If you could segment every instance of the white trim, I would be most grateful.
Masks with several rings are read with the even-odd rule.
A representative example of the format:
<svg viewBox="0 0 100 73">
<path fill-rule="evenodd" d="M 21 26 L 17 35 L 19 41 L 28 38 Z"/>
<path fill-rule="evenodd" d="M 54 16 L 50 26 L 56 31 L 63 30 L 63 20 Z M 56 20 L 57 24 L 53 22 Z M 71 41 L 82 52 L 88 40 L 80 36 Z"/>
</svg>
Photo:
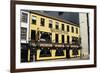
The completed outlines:
<svg viewBox="0 0 100 73">
<path fill-rule="evenodd" d="M 26 43 L 24 42 L 28 43 L 29 39 L 28 34 L 29 36 L 29 12 L 21 10 L 20 9 L 20 14 L 21 12 L 20 17 L 22 13 L 26 13 L 28 15 L 27 19 L 27 23 L 21 22 L 21 16 L 20 19 L 20 26 L 23 27 L 27 28 L 27 35 L 26 40 L 21 40 L 21 43 Z"/>
</svg>

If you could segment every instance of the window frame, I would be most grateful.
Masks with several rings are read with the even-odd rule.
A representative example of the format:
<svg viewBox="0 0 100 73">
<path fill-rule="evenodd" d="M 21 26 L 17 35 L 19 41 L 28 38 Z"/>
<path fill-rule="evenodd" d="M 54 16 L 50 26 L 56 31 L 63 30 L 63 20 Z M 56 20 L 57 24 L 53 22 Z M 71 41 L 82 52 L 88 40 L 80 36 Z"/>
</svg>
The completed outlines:
<svg viewBox="0 0 100 73">
<path fill-rule="evenodd" d="M 37 18 L 36 16 L 32 15 L 32 24 L 35 24 L 36 25 L 37 21 L 36 23 Z M 35 22 L 35 23 L 33 23 L 33 19 Z M 33 18 L 34 16 L 34 20 Z"/>
<path fill-rule="evenodd" d="M 49 28 L 53 28 L 53 20 L 49 20 Z"/>
<path fill-rule="evenodd" d="M 71 32 L 74 33 L 74 26 L 71 27 Z"/>
<path fill-rule="evenodd" d="M 59 22 L 56 22 L 55 26 L 56 30 L 59 30 Z"/>
<path fill-rule="evenodd" d="M 64 24 L 62 24 L 62 28 L 63 32 L 65 29 L 64 28 Z"/>
<path fill-rule="evenodd" d="M 70 27 L 71 26 L 67 25 L 67 32 L 70 32 Z"/>
<path fill-rule="evenodd" d="M 78 33 L 78 28 L 76 28 L 76 32 L 78 35 L 79 31 Z"/>
<path fill-rule="evenodd" d="M 40 26 L 45 26 L 45 18 L 41 17 L 40 20 Z"/>
<path fill-rule="evenodd" d="M 21 12 L 21 22 L 24 23 L 28 23 L 28 14 L 24 12 Z M 26 15 L 23 15 L 24 14 Z M 24 17 L 23 18 L 23 16 L 24 16 Z"/>
<path fill-rule="evenodd" d="M 21 40 L 27 40 L 27 28 L 24 27 L 21 27 Z M 22 33 L 23 29 L 26 29 L 26 30 L 24 30 L 24 33 Z M 24 34 L 24 39 L 22 39 Z M 26 32 L 25 32 L 26 31 Z"/>
</svg>

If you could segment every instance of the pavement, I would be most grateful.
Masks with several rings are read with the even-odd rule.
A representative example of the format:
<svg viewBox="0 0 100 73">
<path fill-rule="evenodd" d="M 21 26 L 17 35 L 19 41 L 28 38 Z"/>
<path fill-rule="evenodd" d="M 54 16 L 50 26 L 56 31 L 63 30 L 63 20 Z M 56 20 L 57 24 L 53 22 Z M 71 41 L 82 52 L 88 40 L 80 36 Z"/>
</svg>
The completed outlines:
<svg viewBox="0 0 100 73">
<path fill-rule="evenodd" d="M 82 60 L 88 60 L 90 58 L 82 58 L 78 57 L 76 58 L 72 58 L 66 59 L 68 58 L 64 59 L 60 59 L 50 60 L 42 60 L 45 61 L 69 61 Z M 36 61 L 39 62 L 41 61 Z"/>
</svg>

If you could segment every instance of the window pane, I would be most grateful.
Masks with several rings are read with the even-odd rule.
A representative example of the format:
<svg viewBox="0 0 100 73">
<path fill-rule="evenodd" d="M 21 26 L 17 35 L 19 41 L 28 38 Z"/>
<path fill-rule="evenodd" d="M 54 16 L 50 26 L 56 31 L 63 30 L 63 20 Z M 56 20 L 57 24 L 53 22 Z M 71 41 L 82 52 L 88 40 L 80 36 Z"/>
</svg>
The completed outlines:
<svg viewBox="0 0 100 73">
<path fill-rule="evenodd" d="M 74 27 L 72 27 L 72 32 L 74 32 Z"/>
<path fill-rule="evenodd" d="M 22 13 L 21 17 L 21 21 L 27 23 L 28 15 L 27 13 Z"/>
<path fill-rule="evenodd" d="M 57 33 L 55 36 L 55 42 L 58 43 L 59 35 Z"/>
<path fill-rule="evenodd" d="M 44 26 L 45 24 L 45 19 L 43 18 L 41 18 L 41 26 Z"/>
<path fill-rule="evenodd" d="M 64 32 L 64 24 L 62 24 L 62 29 Z"/>
<path fill-rule="evenodd" d="M 49 28 L 52 28 L 52 24 L 49 24 Z"/>
<path fill-rule="evenodd" d="M 76 28 L 76 32 L 78 35 L 78 28 Z"/>
<path fill-rule="evenodd" d="M 31 30 L 31 40 L 36 40 L 36 31 L 35 30 Z"/>
<path fill-rule="evenodd" d="M 27 34 L 27 28 L 21 27 L 21 38 L 22 40 L 26 40 Z"/>
<path fill-rule="evenodd" d="M 69 32 L 69 25 L 67 25 L 67 32 Z"/>
<path fill-rule="evenodd" d="M 70 38 L 71 37 L 67 36 L 67 43 L 70 43 Z"/>
<path fill-rule="evenodd" d="M 36 24 L 36 16 L 32 16 L 32 24 Z"/>
<path fill-rule="evenodd" d="M 52 20 L 49 20 L 49 28 L 52 28 L 52 22 L 53 24 Z"/>
<path fill-rule="evenodd" d="M 64 35 L 62 35 L 62 43 L 64 43 Z"/>
<path fill-rule="evenodd" d="M 56 29 L 59 29 L 59 24 L 60 23 L 56 22 Z"/>
</svg>

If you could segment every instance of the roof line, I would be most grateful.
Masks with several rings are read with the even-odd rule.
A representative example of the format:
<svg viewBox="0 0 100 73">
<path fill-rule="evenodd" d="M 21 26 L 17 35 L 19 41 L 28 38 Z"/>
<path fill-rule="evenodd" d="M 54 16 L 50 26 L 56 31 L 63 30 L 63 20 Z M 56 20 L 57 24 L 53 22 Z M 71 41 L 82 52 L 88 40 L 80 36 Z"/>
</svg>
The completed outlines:
<svg viewBox="0 0 100 73">
<path fill-rule="evenodd" d="M 79 25 L 75 23 L 65 20 L 55 17 L 48 15 L 47 15 L 37 12 L 30 10 L 23 10 L 25 11 L 29 11 L 27 12 L 38 14 L 42 16 L 46 17 L 59 21 L 66 23 L 68 23 L 72 25 L 78 26 L 79 28 Z"/>
</svg>

